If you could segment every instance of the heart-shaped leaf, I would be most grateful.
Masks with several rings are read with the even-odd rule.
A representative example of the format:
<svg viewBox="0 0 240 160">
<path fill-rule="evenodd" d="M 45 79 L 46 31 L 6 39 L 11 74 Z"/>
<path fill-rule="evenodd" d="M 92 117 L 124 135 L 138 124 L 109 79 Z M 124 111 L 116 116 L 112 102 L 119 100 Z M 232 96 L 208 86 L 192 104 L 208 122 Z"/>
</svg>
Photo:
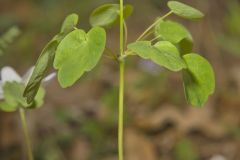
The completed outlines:
<svg viewBox="0 0 240 160">
<path fill-rule="evenodd" d="M 189 19 L 199 19 L 205 16 L 204 15 L 201 11 L 200 11 L 190 6 L 177 1 L 169 1 L 168 3 L 168 7 L 170 8 L 173 13 L 181 17 Z"/>
<path fill-rule="evenodd" d="M 191 43 L 192 41 L 192 37 L 188 30 L 182 25 L 176 22 L 170 21 L 164 21 L 162 20 L 157 24 L 155 28 L 155 32 L 156 36 L 157 36 L 163 39 L 164 40 L 172 42 L 172 43 L 176 44 L 183 40 L 184 39 L 188 39 Z"/>
<path fill-rule="evenodd" d="M 138 41 L 128 45 L 128 49 L 134 52 L 141 57 L 145 59 L 149 59 L 156 63 L 157 64 L 162 66 L 172 71 L 178 71 L 186 67 L 185 63 L 181 57 L 176 47 L 171 43 L 167 41 L 161 41 L 157 43 L 153 46 L 152 47 L 151 42 L 147 41 Z"/>
<path fill-rule="evenodd" d="M 213 70 L 211 66 L 208 61 L 204 58 L 197 54 L 192 53 L 190 54 L 184 55 L 183 57 L 187 65 L 188 69 L 183 72 L 183 76 L 185 92 L 186 97 L 188 102 L 194 106 L 202 106 L 207 100 L 209 96 L 210 95 L 214 92 L 215 86 L 215 79 Z"/>
<path fill-rule="evenodd" d="M 38 59 L 36 64 L 32 75 L 25 89 L 24 93 L 24 97 L 28 98 L 27 99 L 27 103 L 33 103 L 33 101 L 39 89 L 41 82 L 46 74 L 47 71 L 50 66 L 52 65 L 55 54 L 56 49 L 58 45 L 63 39 L 66 35 L 70 33 L 76 26 L 78 22 L 78 15 L 77 15 L 73 13 L 67 16 L 64 21 L 61 28 L 61 32 L 54 37 L 44 48 L 39 58 Z"/>
<path fill-rule="evenodd" d="M 90 17 L 90 23 L 92 26 L 109 27 L 110 27 L 115 24 L 118 23 L 120 14 L 120 5 L 118 4 L 105 4 L 95 9 L 92 13 Z M 131 15 L 133 11 L 133 7 L 130 5 L 125 5 L 124 8 L 124 19 L 125 19 Z"/>
<path fill-rule="evenodd" d="M 72 85 L 82 76 L 84 72 L 90 71 L 96 65 L 100 58 L 105 48 L 106 38 L 106 34 L 104 29 L 99 27 L 93 27 L 87 34 L 82 30 L 78 29 L 73 31 L 65 37 L 59 45 L 57 49 L 55 58 L 54 63 L 54 68 L 58 70 L 58 79 L 60 84 L 63 88 L 68 87 Z"/>
</svg>

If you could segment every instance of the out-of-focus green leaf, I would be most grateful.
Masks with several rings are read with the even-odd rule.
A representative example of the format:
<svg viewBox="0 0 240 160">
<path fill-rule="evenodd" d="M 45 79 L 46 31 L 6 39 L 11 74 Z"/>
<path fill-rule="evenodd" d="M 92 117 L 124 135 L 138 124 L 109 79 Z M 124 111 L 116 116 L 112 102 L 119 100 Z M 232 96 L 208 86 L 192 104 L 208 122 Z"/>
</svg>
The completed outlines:
<svg viewBox="0 0 240 160">
<path fill-rule="evenodd" d="M 168 7 L 170 8 L 173 13 L 181 17 L 189 19 L 199 19 L 205 16 L 204 15 L 201 11 L 200 11 L 190 6 L 180 2 L 176 1 L 169 1 L 168 3 Z"/>
<path fill-rule="evenodd" d="M 23 96 L 24 85 L 20 83 L 16 82 L 7 82 L 3 85 L 4 97 L 5 101 L 11 106 L 16 106 L 16 107 L 20 105 L 21 106 L 28 106 L 28 104 L 26 102 L 25 98 Z"/>
<path fill-rule="evenodd" d="M 1 110 L 5 112 L 13 112 L 17 110 L 18 108 L 18 106 L 13 104 L 11 104 L 4 102 L 0 102 L 0 110 Z"/>
<path fill-rule="evenodd" d="M 106 38 L 106 34 L 104 29 L 99 27 L 94 27 L 86 34 L 83 30 L 78 29 L 73 31 L 65 37 L 59 45 L 57 49 L 55 58 L 54 63 L 54 68 L 58 70 L 58 79 L 60 84 L 63 88 L 68 87 L 72 85 L 82 76 L 84 72 L 90 71 L 96 65 L 100 58 L 105 48 Z"/>
<path fill-rule="evenodd" d="M 90 23 L 92 26 L 109 27 L 110 27 L 118 22 L 119 20 L 120 7 L 119 4 L 105 4 L 95 9 L 92 13 L 90 17 Z M 124 19 L 125 19 L 131 15 L 133 11 L 133 6 L 129 5 L 125 5 L 124 8 Z"/>
<path fill-rule="evenodd" d="M 215 88 L 215 78 L 214 73 L 212 67 L 206 59 L 197 54 L 192 53 L 190 54 L 184 55 L 183 57 L 187 65 L 188 69 L 183 71 L 183 76 L 185 92 L 186 98 L 188 102 L 194 106 L 202 106 L 207 100 L 209 96 L 210 95 L 214 92 Z"/>
<path fill-rule="evenodd" d="M 14 26 L 12 27 L 2 35 L 0 37 L 0 55 L 3 55 L 7 48 L 9 48 L 11 43 L 13 43 L 20 34 L 21 33 L 19 28 L 16 26 Z"/>
<path fill-rule="evenodd" d="M 177 49 L 172 43 L 165 41 L 160 42 L 156 43 L 153 47 L 151 44 L 151 42 L 147 41 L 138 41 L 128 45 L 128 49 L 129 49 L 134 52 L 141 57 L 145 59 L 149 59 L 156 63 L 157 64 L 166 68 L 172 71 L 178 71 L 186 67 L 185 63 L 181 57 Z"/>
</svg>

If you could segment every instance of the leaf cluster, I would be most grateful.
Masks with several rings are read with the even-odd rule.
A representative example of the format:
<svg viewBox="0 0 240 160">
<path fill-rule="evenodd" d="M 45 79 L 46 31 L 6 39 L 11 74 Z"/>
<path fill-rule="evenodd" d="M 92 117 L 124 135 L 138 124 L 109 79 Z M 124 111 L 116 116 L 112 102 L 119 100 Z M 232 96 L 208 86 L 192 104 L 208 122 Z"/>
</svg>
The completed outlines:
<svg viewBox="0 0 240 160">
<path fill-rule="evenodd" d="M 117 53 L 113 56 L 119 56 L 117 60 L 123 60 L 130 55 L 137 55 L 144 59 L 148 59 L 161 66 L 171 71 L 177 72 L 182 71 L 184 88 L 188 102 L 195 106 L 202 106 L 207 100 L 209 95 L 213 93 L 215 86 L 214 72 L 208 61 L 203 57 L 197 54 L 192 51 L 193 45 L 193 39 L 189 31 L 182 25 L 174 21 L 164 20 L 167 16 L 174 14 L 183 18 L 193 20 L 202 18 L 204 16 L 202 12 L 188 5 L 175 1 L 169 1 L 168 4 L 170 11 L 167 15 L 160 18 L 148 28 L 138 40 L 127 45 L 127 49 L 121 57 Z M 120 16 L 120 8 L 119 4 L 105 4 L 95 9 L 92 13 L 89 20 L 92 27 L 88 32 L 77 28 L 78 18 L 77 14 L 72 14 L 66 17 L 59 34 L 56 35 L 46 46 L 43 50 L 36 64 L 35 69 L 24 92 L 24 96 L 27 97 L 27 102 L 31 103 L 34 99 L 39 88 L 41 82 L 49 67 L 53 65 L 58 72 L 58 80 L 61 86 L 65 88 L 73 85 L 76 81 L 80 79 L 83 74 L 92 70 L 97 64 L 105 50 L 106 40 L 106 34 L 105 29 L 113 26 L 119 22 Z M 124 20 L 132 14 L 134 8 L 130 5 L 125 5 L 123 9 L 124 15 Z M 148 35 L 154 34 L 155 38 L 152 40 L 147 39 Z M 125 44 L 127 39 L 127 34 L 125 34 Z M 125 33 L 127 33 L 127 29 L 125 24 Z"/>
</svg>

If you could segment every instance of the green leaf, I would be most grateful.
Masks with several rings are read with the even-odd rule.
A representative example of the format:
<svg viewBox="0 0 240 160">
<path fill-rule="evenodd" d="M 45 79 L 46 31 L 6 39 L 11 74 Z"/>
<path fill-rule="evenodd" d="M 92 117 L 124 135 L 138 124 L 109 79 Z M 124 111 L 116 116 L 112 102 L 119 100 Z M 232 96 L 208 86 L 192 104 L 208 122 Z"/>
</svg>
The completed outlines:
<svg viewBox="0 0 240 160">
<path fill-rule="evenodd" d="M 182 25 L 176 22 L 170 21 L 164 21 L 162 20 L 157 24 L 155 28 L 155 32 L 156 36 L 162 38 L 164 40 L 169 41 L 175 44 L 179 43 L 180 42 L 184 39 L 186 39 L 191 42 L 193 41 L 192 38 L 192 37 L 188 30 Z"/>
<path fill-rule="evenodd" d="M 74 28 L 75 27 L 77 26 L 78 20 L 78 15 L 74 13 L 69 15 L 65 18 L 65 19 L 62 25 L 61 29 L 61 33 L 67 33 L 71 32 Z"/>
<path fill-rule="evenodd" d="M 52 63 L 54 58 L 56 49 L 58 45 L 58 41 L 56 40 L 52 40 L 54 41 L 50 41 L 43 50 L 35 66 L 34 70 L 30 79 L 24 91 L 24 97 L 26 97 L 28 103 L 32 103 L 37 93 L 40 86 L 42 80 L 46 74 L 47 70 Z"/>
<path fill-rule="evenodd" d="M 44 88 L 40 87 L 37 94 L 35 98 L 35 104 L 37 108 L 38 108 L 43 105 L 44 102 L 45 92 Z"/>
<path fill-rule="evenodd" d="M 198 10 L 190 6 L 177 1 L 169 1 L 168 3 L 168 7 L 170 8 L 173 13 L 183 18 L 190 19 L 199 19 L 204 17 L 204 14 Z"/>
<path fill-rule="evenodd" d="M 152 47 L 151 42 L 147 41 L 138 41 L 128 45 L 128 49 L 129 49 L 134 52 L 141 57 L 145 59 L 149 59 L 156 63 L 157 64 L 162 66 L 172 71 L 178 71 L 186 67 L 185 63 L 181 57 L 176 47 L 171 43 L 167 41 L 161 41 L 157 43 L 153 46 Z"/>
<path fill-rule="evenodd" d="M 104 29 L 99 27 L 94 27 L 87 33 L 80 29 L 73 31 L 65 37 L 59 45 L 57 49 L 55 58 L 54 63 L 54 68 L 59 70 L 58 73 L 58 79 L 60 84 L 63 88 L 68 87 L 72 85 L 82 76 L 84 72 L 87 72 L 93 69 L 99 60 L 105 48 L 106 38 L 106 34 Z"/>
<path fill-rule="evenodd" d="M 115 24 L 118 23 L 120 14 L 120 8 L 119 4 L 105 4 L 95 9 L 90 16 L 90 23 L 92 26 L 109 27 L 110 27 Z M 133 7 L 130 5 L 125 5 L 124 8 L 124 19 L 125 19 L 131 15 L 133 11 Z"/>
<path fill-rule="evenodd" d="M 73 30 L 76 26 L 78 22 L 78 15 L 74 14 L 69 14 L 65 19 L 62 25 L 61 32 L 55 36 L 53 38 L 44 48 L 41 53 L 40 57 L 39 57 L 34 69 L 33 73 L 25 89 L 24 93 L 24 97 L 28 98 L 27 99 L 27 103 L 33 103 L 35 97 L 38 91 L 42 80 L 46 74 L 46 73 L 48 69 L 52 64 L 53 60 L 55 56 L 55 52 L 58 45 L 65 37 L 67 35 Z"/>
<path fill-rule="evenodd" d="M 183 76 L 185 92 L 186 97 L 188 102 L 194 106 L 202 106 L 207 100 L 209 96 L 209 95 L 213 94 L 213 93 L 215 89 L 215 81 L 214 72 L 211 65 L 209 63 L 206 59 L 197 54 L 192 53 L 183 56 L 188 68 L 187 70 L 183 71 Z"/>
<path fill-rule="evenodd" d="M 35 109 L 40 108 L 43 104 L 44 102 L 45 92 L 44 88 L 40 87 L 36 95 L 33 103 L 31 103 L 33 104 L 27 107 L 27 108 L 31 109 Z"/>
<path fill-rule="evenodd" d="M 18 108 L 18 106 L 17 105 L 9 104 L 6 102 L 0 102 L 0 110 L 1 110 L 5 112 L 13 112 L 17 110 Z"/>
<path fill-rule="evenodd" d="M 11 106 L 18 106 L 20 105 L 26 107 L 24 106 L 28 106 L 28 104 L 26 102 L 25 98 L 23 96 L 24 85 L 20 83 L 16 82 L 7 82 L 3 85 L 4 97 L 4 98 L 7 104 Z"/>
<path fill-rule="evenodd" d="M 25 87 L 24 84 L 16 82 L 6 82 L 3 86 L 4 95 L 4 99 L 5 101 L 0 103 L 0 109 L 6 112 L 11 112 L 15 111 L 20 107 L 27 109 L 39 108 L 43 103 L 43 99 L 45 94 L 45 92 L 43 88 L 40 88 L 34 100 L 34 103 L 28 104 L 26 100 L 23 96 L 23 92 Z"/>
</svg>

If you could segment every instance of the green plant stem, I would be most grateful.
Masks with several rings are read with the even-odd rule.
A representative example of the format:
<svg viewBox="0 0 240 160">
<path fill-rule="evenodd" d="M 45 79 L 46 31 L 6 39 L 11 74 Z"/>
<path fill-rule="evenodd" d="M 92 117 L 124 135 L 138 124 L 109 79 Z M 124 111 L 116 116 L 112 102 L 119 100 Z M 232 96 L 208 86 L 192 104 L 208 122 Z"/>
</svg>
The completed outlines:
<svg viewBox="0 0 240 160">
<path fill-rule="evenodd" d="M 19 111 L 21 122 L 22 127 L 24 134 L 26 146 L 27 148 L 28 160 L 32 160 L 34 159 L 33 156 L 31 144 L 30 137 L 28 131 L 27 125 L 25 112 L 24 109 L 20 108 Z"/>
<path fill-rule="evenodd" d="M 154 31 L 152 30 L 150 31 L 141 38 L 141 40 L 144 40 L 154 33 Z"/>
<path fill-rule="evenodd" d="M 164 19 L 173 13 L 171 10 L 170 12 L 169 12 L 157 20 L 151 25 L 138 37 L 136 41 L 138 41 L 142 39 L 144 36 L 145 38 L 145 34 L 146 36 L 150 30 L 151 31 L 152 28 L 162 20 Z"/>
<path fill-rule="evenodd" d="M 123 160 L 124 152 L 123 154 L 124 147 L 123 143 L 124 139 L 123 141 L 124 134 L 123 136 L 124 128 L 124 78 L 125 66 L 124 61 L 121 61 L 120 64 L 120 73 L 119 77 L 120 75 L 119 82 L 119 109 L 118 132 L 118 160 Z"/>
<path fill-rule="evenodd" d="M 125 20 L 124 22 L 124 31 L 125 35 L 124 39 L 125 38 L 124 43 L 125 49 L 127 47 L 128 41 L 128 30 L 127 25 Z"/>
<path fill-rule="evenodd" d="M 120 71 L 119 78 L 119 103 L 118 110 L 119 108 L 118 115 L 118 160 L 123 160 L 124 158 L 124 144 L 123 146 L 124 138 L 123 132 L 124 134 L 124 75 L 125 67 L 124 60 L 121 60 L 119 64 Z M 124 25 L 123 8 L 123 0 L 120 0 L 120 37 L 119 41 L 120 45 L 120 56 L 123 56 L 124 54 Z"/>
</svg>

